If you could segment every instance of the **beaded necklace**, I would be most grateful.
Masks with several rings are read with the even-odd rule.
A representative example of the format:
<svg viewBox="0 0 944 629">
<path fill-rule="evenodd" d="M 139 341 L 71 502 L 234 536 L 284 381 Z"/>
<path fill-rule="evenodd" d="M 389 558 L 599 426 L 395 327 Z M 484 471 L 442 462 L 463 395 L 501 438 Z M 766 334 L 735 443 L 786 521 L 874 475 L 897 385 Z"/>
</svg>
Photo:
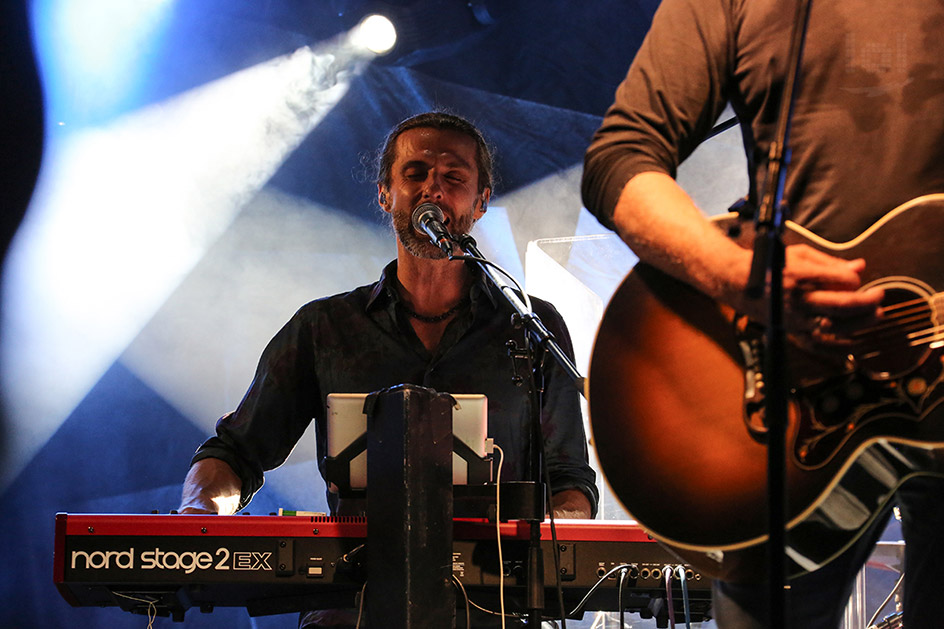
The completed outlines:
<svg viewBox="0 0 944 629">
<path fill-rule="evenodd" d="M 431 316 L 419 314 L 410 308 L 402 301 L 399 302 L 400 307 L 411 317 L 426 323 L 436 323 L 444 320 L 451 316 L 470 303 L 470 299 L 467 297 L 461 300 L 448 310 L 440 314 Z"/>
</svg>

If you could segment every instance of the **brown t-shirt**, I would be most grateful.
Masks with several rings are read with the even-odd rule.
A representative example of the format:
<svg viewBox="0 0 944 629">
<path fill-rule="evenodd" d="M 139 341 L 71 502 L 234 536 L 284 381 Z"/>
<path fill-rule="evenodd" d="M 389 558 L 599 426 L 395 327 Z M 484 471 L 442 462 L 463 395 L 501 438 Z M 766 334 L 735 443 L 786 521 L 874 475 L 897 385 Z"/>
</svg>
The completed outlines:
<svg viewBox="0 0 944 629">
<path fill-rule="evenodd" d="M 895 206 L 922 194 L 944 191 L 944 36 L 944 4 L 939 0 L 907 0 L 891 3 L 833 0 L 812 3 L 803 59 L 801 80 L 790 134 L 791 162 L 787 165 L 786 196 L 794 220 L 832 241 L 845 241 L 858 234 Z M 712 127 L 728 101 L 739 117 L 747 154 L 751 196 L 763 190 L 767 153 L 775 132 L 795 6 L 782 0 L 663 0 L 649 32 L 586 155 L 583 186 L 584 203 L 604 224 L 611 225 L 612 211 L 625 183 L 638 172 L 655 171 L 675 175 L 676 169 Z M 732 189 L 732 201 L 746 192 Z"/>
</svg>

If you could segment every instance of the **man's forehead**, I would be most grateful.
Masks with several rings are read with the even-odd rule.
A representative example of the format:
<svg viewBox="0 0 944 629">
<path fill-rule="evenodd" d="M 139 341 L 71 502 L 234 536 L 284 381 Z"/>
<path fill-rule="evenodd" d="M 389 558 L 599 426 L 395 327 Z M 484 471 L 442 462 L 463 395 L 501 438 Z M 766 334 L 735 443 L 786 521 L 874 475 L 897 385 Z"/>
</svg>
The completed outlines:
<svg viewBox="0 0 944 629">
<path fill-rule="evenodd" d="M 461 162 L 470 167 L 474 167 L 477 148 L 475 140 L 467 135 L 456 130 L 419 127 L 406 130 L 399 135 L 396 140 L 397 154 L 397 161 L 412 160 L 420 157 L 433 158 L 440 158 Z"/>
</svg>

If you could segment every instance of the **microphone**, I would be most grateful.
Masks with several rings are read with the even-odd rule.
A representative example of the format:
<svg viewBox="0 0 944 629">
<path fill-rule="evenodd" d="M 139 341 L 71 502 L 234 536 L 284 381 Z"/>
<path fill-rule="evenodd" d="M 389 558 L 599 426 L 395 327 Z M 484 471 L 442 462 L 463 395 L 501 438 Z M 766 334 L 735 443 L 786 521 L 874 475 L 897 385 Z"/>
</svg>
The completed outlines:
<svg viewBox="0 0 944 629">
<path fill-rule="evenodd" d="M 415 208 L 412 214 L 412 226 L 417 230 L 426 233 L 434 244 L 438 246 L 448 257 L 453 255 L 452 237 L 443 223 L 445 219 L 443 212 L 437 205 L 428 202 L 421 204 Z"/>
</svg>

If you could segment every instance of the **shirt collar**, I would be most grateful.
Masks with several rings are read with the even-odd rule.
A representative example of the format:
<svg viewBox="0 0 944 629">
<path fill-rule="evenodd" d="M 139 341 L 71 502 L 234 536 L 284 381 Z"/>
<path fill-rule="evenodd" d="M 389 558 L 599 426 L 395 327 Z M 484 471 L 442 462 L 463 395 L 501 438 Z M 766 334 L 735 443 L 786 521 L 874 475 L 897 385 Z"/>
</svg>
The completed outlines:
<svg viewBox="0 0 944 629">
<path fill-rule="evenodd" d="M 385 266 L 378 281 L 374 284 L 366 304 L 365 311 L 369 312 L 399 301 L 399 294 L 397 290 L 397 261 L 393 260 Z M 470 292 L 470 298 L 473 304 L 477 304 L 482 301 L 483 294 L 491 304 L 493 308 L 497 307 L 496 297 L 493 293 L 485 276 L 477 266 L 472 266 L 471 269 L 474 280 Z"/>
<path fill-rule="evenodd" d="M 391 285 L 391 277 L 394 282 L 396 277 L 397 261 L 393 260 L 385 266 L 381 273 L 379 280 L 374 284 L 370 292 L 365 308 L 366 313 L 381 308 L 393 301 L 395 303 L 398 299 L 398 295 L 394 286 Z"/>
</svg>

